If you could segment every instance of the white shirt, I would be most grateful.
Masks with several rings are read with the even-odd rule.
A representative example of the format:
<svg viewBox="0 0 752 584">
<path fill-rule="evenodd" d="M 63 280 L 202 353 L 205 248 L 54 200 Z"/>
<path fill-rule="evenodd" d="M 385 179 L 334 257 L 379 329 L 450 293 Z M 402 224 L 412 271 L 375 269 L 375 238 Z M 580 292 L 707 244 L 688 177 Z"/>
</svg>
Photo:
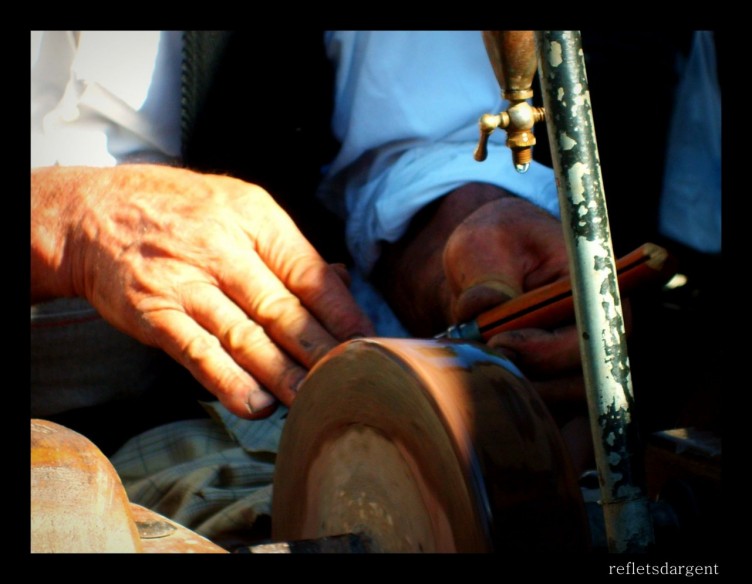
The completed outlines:
<svg viewBox="0 0 752 584">
<path fill-rule="evenodd" d="M 174 160 L 180 155 L 180 83 L 181 31 L 31 31 L 31 166 L 67 165 L 109 166 L 128 161 L 142 161 L 161 162 Z"/>
</svg>

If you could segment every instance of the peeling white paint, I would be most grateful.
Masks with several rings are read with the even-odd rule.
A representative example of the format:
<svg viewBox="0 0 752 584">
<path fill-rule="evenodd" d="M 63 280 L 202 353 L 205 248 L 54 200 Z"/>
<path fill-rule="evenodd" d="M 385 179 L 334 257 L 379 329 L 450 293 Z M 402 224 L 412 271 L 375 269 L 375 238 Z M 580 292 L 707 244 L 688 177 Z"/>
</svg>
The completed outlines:
<svg viewBox="0 0 752 584">
<path fill-rule="evenodd" d="M 562 53 L 562 47 L 560 43 L 553 40 L 550 45 L 549 58 L 549 62 L 552 67 L 557 67 L 563 62 Z"/>
<path fill-rule="evenodd" d="M 613 451 L 609 453 L 608 460 L 609 464 L 614 466 L 618 465 L 621 461 L 621 456 L 616 452 Z"/>
<path fill-rule="evenodd" d="M 576 162 L 568 171 L 568 180 L 572 194 L 572 202 L 575 204 L 582 204 L 585 200 L 584 195 L 585 191 L 585 187 L 581 178 L 589 171 L 584 163 L 580 162 Z"/>
<path fill-rule="evenodd" d="M 570 150 L 577 145 L 577 142 L 566 134 L 567 133 L 562 133 L 560 137 L 560 145 L 563 150 Z"/>
<path fill-rule="evenodd" d="M 565 94 L 565 92 L 563 87 L 559 87 L 557 91 L 557 100 L 562 102 Z"/>
</svg>

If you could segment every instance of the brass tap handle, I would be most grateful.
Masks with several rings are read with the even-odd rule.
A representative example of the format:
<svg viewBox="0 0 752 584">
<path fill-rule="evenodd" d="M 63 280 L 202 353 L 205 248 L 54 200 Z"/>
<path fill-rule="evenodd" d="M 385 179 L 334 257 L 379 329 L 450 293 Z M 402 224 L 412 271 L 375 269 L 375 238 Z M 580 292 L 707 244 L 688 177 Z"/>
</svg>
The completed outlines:
<svg viewBox="0 0 752 584">
<path fill-rule="evenodd" d="M 497 115 L 485 114 L 479 119 L 479 124 L 480 136 L 478 144 L 474 153 L 474 157 L 476 161 L 484 161 L 487 156 L 487 146 L 490 135 L 497 127 L 506 128 L 510 123 L 509 115 L 505 112 Z"/>
</svg>

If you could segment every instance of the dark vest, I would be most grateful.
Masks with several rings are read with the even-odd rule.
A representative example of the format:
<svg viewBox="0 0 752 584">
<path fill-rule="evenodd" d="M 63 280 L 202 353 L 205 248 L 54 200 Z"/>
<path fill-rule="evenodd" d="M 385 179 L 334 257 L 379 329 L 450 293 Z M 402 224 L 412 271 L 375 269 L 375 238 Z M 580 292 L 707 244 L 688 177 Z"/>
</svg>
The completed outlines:
<svg viewBox="0 0 752 584">
<path fill-rule="evenodd" d="M 186 31 L 184 42 L 183 95 L 183 156 L 185 166 L 196 170 L 228 174 L 259 185 L 267 190 L 287 210 L 306 236 L 328 261 L 348 262 L 342 222 L 324 209 L 314 196 L 322 175 L 322 167 L 333 159 L 339 147 L 330 130 L 333 101 L 334 71 L 325 54 L 322 30 L 294 31 L 259 29 L 243 31 Z"/>
</svg>

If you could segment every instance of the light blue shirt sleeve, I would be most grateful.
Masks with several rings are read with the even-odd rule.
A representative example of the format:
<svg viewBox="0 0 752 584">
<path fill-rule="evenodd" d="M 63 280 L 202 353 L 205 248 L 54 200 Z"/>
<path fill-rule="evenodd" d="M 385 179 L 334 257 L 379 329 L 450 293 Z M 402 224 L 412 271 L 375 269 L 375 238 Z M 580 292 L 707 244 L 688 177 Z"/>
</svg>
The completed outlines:
<svg viewBox="0 0 752 584">
<path fill-rule="evenodd" d="M 526 199 L 558 216 L 558 202 L 553 170 L 535 162 L 524 175 L 514 170 L 504 131 L 498 130 L 491 135 L 488 159 L 480 164 L 472 156 L 478 140 L 478 120 L 483 113 L 498 113 L 506 108 L 479 31 L 337 31 L 326 33 L 327 53 L 336 65 L 335 105 L 332 125 L 342 148 L 329 168 L 319 194 L 325 203 L 347 220 L 347 242 L 358 268 L 368 274 L 378 259 L 380 242 L 394 242 L 403 235 L 415 213 L 429 203 L 468 182 L 482 182 L 496 185 Z"/>
<path fill-rule="evenodd" d="M 712 31 L 695 31 L 693 44 L 677 90 L 669 137 L 663 188 L 660 207 L 660 233 L 701 252 L 716 253 L 721 252 L 722 228 L 721 117 L 721 97 L 717 74 L 714 40 Z"/>
</svg>

